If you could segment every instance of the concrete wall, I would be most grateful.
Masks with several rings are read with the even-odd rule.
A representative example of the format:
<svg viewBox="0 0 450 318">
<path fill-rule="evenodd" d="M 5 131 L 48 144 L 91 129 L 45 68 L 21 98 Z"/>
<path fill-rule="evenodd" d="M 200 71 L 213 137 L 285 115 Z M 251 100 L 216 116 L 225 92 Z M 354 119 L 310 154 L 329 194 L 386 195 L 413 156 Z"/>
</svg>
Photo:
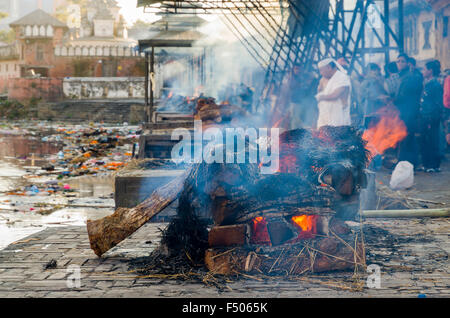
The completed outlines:
<svg viewBox="0 0 450 318">
<path fill-rule="evenodd" d="M 89 99 L 118 98 L 145 98 L 145 77 L 72 77 L 70 78 L 64 78 L 62 85 L 63 89 L 64 98 L 69 99 Z"/>
<path fill-rule="evenodd" d="M 8 82 L 8 99 L 13 99 L 21 101 L 29 100 L 32 98 L 42 99 L 48 101 L 56 101 L 62 99 L 63 96 L 62 91 L 62 78 L 11 78 Z"/>
<path fill-rule="evenodd" d="M 449 20 L 450 14 L 450 5 L 446 4 L 441 5 L 447 7 L 440 7 L 420 9 L 420 7 L 414 6 L 413 1 L 409 1 L 405 3 L 405 49 L 406 53 L 415 58 L 421 67 L 428 61 L 432 59 L 437 59 L 441 62 L 442 70 L 450 68 L 450 28 L 449 23 L 444 23 L 445 19 Z M 397 53 L 390 57 L 395 61 Z M 395 25 L 396 29 L 399 26 Z"/>
<path fill-rule="evenodd" d="M 413 57 L 420 61 L 425 61 L 436 58 L 436 40 L 437 34 L 435 26 L 435 20 L 436 18 L 434 12 L 430 11 L 425 11 L 420 13 L 415 19 L 417 31 L 417 35 L 416 39 L 417 43 L 417 51 L 410 53 Z M 426 25 L 428 25 L 428 40 L 426 43 Z"/>
<path fill-rule="evenodd" d="M 144 62 L 143 58 L 139 57 L 95 57 L 63 56 L 55 56 L 53 67 L 50 71 L 50 76 L 55 77 L 141 77 L 145 75 Z M 76 71 L 76 65 L 83 70 Z"/>
<path fill-rule="evenodd" d="M 16 60 L 4 61 L 0 61 L 0 78 L 4 78 L 8 79 L 21 76 L 20 75 L 20 67 L 17 62 Z"/>
<path fill-rule="evenodd" d="M 448 22 L 450 19 L 450 4 L 446 8 L 439 12 L 437 23 L 436 38 L 436 56 L 441 62 L 442 70 L 449 69 L 450 67 L 450 22 Z M 445 25 L 444 18 L 448 21 Z"/>
<path fill-rule="evenodd" d="M 21 76 L 20 75 L 20 69 L 17 52 L 17 47 L 14 45 L 5 45 L 0 47 L 0 94 L 4 93 L 7 91 L 9 79 Z"/>
</svg>

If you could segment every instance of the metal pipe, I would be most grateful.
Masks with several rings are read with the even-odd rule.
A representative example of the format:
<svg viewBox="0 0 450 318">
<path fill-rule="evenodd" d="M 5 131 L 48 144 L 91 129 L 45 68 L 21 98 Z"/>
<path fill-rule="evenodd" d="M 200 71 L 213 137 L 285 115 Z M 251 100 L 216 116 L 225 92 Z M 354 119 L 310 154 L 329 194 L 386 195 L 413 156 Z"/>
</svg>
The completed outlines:
<svg viewBox="0 0 450 318">
<path fill-rule="evenodd" d="M 361 214 L 363 217 L 372 218 L 403 218 L 426 217 L 446 217 L 450 216 L 450 208 L 443 208 L 439 209 L 421 209 L 399 210 L 363 210 Z"/>
</svg>

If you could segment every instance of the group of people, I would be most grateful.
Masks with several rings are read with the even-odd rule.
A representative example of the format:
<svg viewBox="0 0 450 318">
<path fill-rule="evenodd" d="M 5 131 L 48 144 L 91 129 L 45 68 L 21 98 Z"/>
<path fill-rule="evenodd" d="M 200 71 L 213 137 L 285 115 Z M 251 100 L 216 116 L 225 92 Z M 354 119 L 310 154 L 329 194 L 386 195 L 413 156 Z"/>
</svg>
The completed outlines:
<svg viewBox="0 0 450 318">
<path fill-rule="evenodd" d="M 417 170 L 423 169 L 428 172 L 439 172 L 442 154 L 441 139 L 443 129 L 448 130 L 445 120 L 450 112 L 450 76 L 441 76 L 441 63 L 437 60 L 432 60 L 426 63 L 421 71 L 417 68 L 415 59 L 403 53 L 398 56 L 397 60 L 386 65 L 384 69 L 384 77 L 379 65 L 375 63 L 367 64 L 364 78 L 348 75 L 348 63 L 342 58 L 338 60 L 327 58 L 318 63 L 318 67 L 321 78 L 317 79 L 311 72 L 301 71 L 299 64 L 294 66 L 290 79 L 291 94 L 290 99 L 291 129 L 310 127 L 317 128 L 327 125 L 333 126 L 352 125 L 366 129 L 379 118 L 378 110 L 387 105 L 395 106 L 398 110 L 400 119 L 404 122 L 407 130 L 407 135 L 398 145 L 398 160 L 411 162 Z"/>
</svg>

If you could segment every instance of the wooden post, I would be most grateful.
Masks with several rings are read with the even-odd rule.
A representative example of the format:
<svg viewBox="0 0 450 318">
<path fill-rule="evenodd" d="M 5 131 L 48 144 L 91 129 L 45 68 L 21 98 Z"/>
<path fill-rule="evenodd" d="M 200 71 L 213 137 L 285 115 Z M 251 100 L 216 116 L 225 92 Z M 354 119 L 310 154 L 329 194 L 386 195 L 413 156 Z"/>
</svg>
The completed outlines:
<svg viewBox="0 0 450 318">
<path fill-rule="evenodd" d="M 390 60 L 390 43 L 389 24 L 389 17 L 390 13 L 389 12 L 389 0 L 384 0 L 384 23 L 385 49 L 385 62 L 386 66 L 389 62 Z"/>
<path fill-rule="evenodd" d="M 154 67 L 154 47 L 153 45 L 151 50 L 150 67 L 150 74 L 151 78 L 150 83 L 150 99 L 149 118 L 149 122 L 153 122 L 153 117 L 154 99 L 154 93 L 153 93 L 155 88 L 153 84 L 154 84 L 153 81 L 155 80 Z"/>
<path fill-rule="evenodd" d="M 404 23 L 403 0 L 398 0 L 398 21 L 399 29 L 398 38 L 399 44 L 398 42 L 399 49 L 399 53 L 403 53 L 404 51 Z"/>
<path fill-rule="evenodd" d="M 148 110 L 149 103 L 148 99 L 149 93 L 149 71 L 148 54 L 149 53 L 145 52 L 145 104 L 147 111 L 146 113 L 147 117 L 146 121 L 148 122 L 150 121 L 149 114 L 149 108 Z"/>
<path fill-rule="evenodd" d="M 376 209 L 378 197 L 376 191 L 376 176 L 375 172 L 371 171 L 367 171 L 365 172 L 367 179 L 367 184 L 366 188 L 362 189 L 360 192 L 360 209 L 361 211 L 365 210 Z"/>
</svg>

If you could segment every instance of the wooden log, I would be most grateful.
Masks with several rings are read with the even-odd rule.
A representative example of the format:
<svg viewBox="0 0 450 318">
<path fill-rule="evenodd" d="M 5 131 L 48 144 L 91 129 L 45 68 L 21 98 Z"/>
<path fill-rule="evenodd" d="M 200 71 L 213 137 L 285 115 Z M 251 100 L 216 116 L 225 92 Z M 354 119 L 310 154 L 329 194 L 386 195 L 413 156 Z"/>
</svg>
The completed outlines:
<svg viewBox="0 0 450 318">
<path fill-rule="evenodd" d="M 282 244 L 290 240 L 295 238 L 297 235 L 297 233 L 293 231 L 292 227 L 287 224 L 282 218 L 278 218 L 278 219 L 273 220 L 267 224 L 267 228 L 270 238 L 271 243 L 274 247 L 275 246 Z"/>
<path fill-rule="evenodd" d="M 242 246 L 248 243 L 249 234 L 250 230 L 248 225 L 244 224 L 237 224 L 239 225 L 221 226 L 217 226 L 212 228 L 209 233 L 208 237 L 209 247 L 232 246 Z"/>
<path fill-rule="evenodd" d="M 228 275 L 232 273 L 234 265 L 231 261 L 231 257 L 230 252 L 221 253 L 221 250 L 213 249 L 208 249 L 205 253 L 205 263 L 208 269 L 215 274 Z M 242 259 L 239 263 L 243 263 Z"/>
<path fill-rule="evenodd" d="M 130 209 L 124 208 L 119 208 L 111 215 L 98 220 L 87 220 L 87 229 L 91 247 L 97 256 L 100 256 L 133 233 L 153 217 L 159 213 L 177 198 L 183 190 L 184 182 L 190 171 L 190 168 L 184 173 L 163 186 L 157 189 L 144 201 L 135 207 Z"/>
<path fill-rule="evenodd" d="M 349 172 L 349 173 L 344 176 L 346 177 L 343 177 L 339 183 L 339 184 L 336 189 L 342 195 L 348 196 L 352 194 L 353 194 L 355 188 L 353 176 L 351 172 Z"/>
<path fill-rule="evenodd" d="M 336 164 L 326 168 L 319 176 L 319 181 L 326 184 L 331 185 L 339 193 L 344 196 L 352 195 L 355 189 L 355 182 L 353 174 L 354 167 L 348 165 Z"/>
<path fill-rule="evenodd" d="M 330 230 L 335 234 L 342 235 L 349 234 L 351 231 L 350 227 L 343 221 L 337 218 L 331 218 L 328 225 Z"/>
<path fill-rule="evenodd" d="M 199 110 L 197 115 L 195 115 L 195 119 L 199 119 L 204 120 L 211 119 L 215 120 L 216 118 L 220 118 L 221 116 L 220 110 L 217 108 L 212 108 L 207 107 L 209 108 L 203 108 Z"/>
<path fill-rule="evenodd" d="M 235 220 L 240 223 L 247 222 L 259 216 L 265 216 L 266 218 L 287 216 L 292 215 L 318 215 L 326 217 L 327 216 L 331 216 L 335 214 L 335 211 L 327 207 L 305 207 L 287 206 L 289 207 L 274 204 L 272 207 L 259 210 L 255 212 L 250 212 L 241 216 Z"/>
<path fill-rule="evenodd" d="M 227 220 L 227 219 L 231 214 L 227 208 L 228 199 L 225 197 L 217 197 L 213 200 L 212 205 L 212 217 L 214 221 L 214 224 L 218 225 L 225 224 Z"/>
<path fill-rule="evenodd" d="M 438 209 L 423 209 L 389 210 L 363 210 L 362 213 L 363 216 L 369 218 L 404 218 L 427 217 L 446 217 L 450 216 L 450 208 L 442 208 Z"/>
</svg>

